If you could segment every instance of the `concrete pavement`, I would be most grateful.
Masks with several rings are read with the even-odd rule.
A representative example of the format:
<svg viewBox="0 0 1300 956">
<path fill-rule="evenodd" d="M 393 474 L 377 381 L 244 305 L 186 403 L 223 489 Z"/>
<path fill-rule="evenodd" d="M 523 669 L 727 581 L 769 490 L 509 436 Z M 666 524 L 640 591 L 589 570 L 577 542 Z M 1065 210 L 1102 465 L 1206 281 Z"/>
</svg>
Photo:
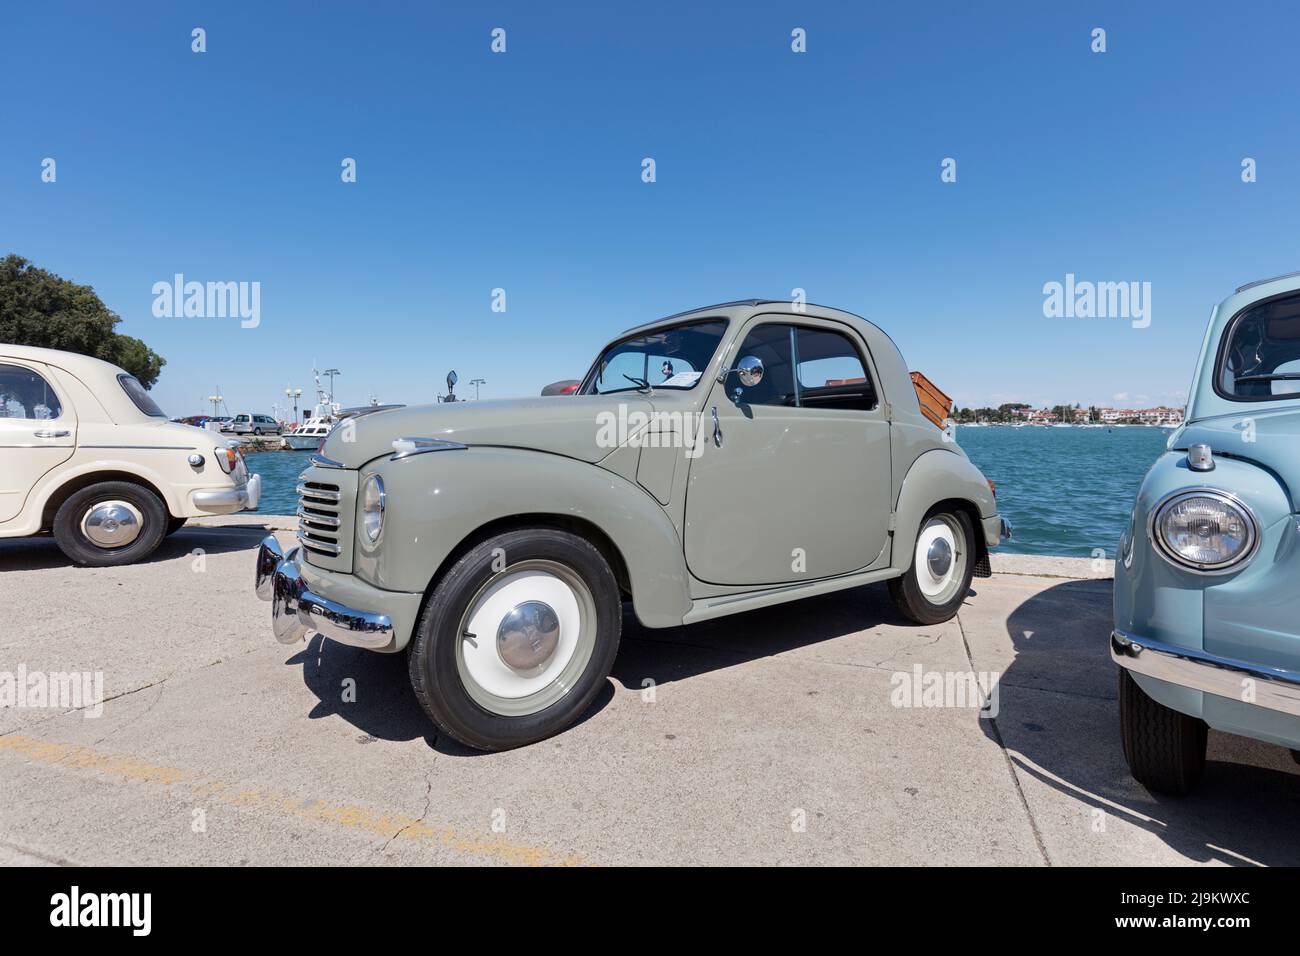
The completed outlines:
<svg viewBox="0 0 1300 956">
<path fill-rule="evenodd" d="M 1155 799 L 1129 778 L 1119 747 L 1113 666 L 1107 657 L 1110 591 L 1107 566 L 1082 560 L 998 558 L 994 579 L 978 580 L 958 620 L 925 629 L 903 623 L 880 585 L 670 631 L 645 630 L 628 615 L 613 679 L 579 726 L 554 739 L 510 753 L 482 756 L 436 736 L 408 688 L 404 658 L 379 656 L 316 638 L 286 649 L 270 636 L 268 608 L 251 593 L 253 551 L 269 518 L 244 516 L 181 530 L 149 563 L 120 569 L 74 569 L 48 540 L 0 541 L 0 672 L 102 671 L 106 701 L 101 717 L 52 707 L 0 708 L 0 864 L 571 863 L 1054 864 L 1300 863 L 1294 831 L 1300 772 L 1284 749 L 1211 732 L 1207 778 L 1190 799 Z M 997 675 L 996 718 L 981 718 L 975 706 L 898 706 L 918 664 L 921 679 L 982 672 Z"/>
</svg>

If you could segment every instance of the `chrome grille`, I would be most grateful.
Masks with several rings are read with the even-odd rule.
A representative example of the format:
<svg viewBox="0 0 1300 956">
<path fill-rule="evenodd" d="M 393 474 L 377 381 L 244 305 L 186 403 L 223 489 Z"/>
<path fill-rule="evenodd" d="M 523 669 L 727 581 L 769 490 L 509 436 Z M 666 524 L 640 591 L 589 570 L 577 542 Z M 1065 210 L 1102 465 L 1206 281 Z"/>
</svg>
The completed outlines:
<svg viewBox="0 0 1300 956">
<path fill-rule="evenodd" d="M 340 539 L 342 493 L 339 485 L 305 479 L 296 489 L 299 495 L 299 506 L 297 512 L 299 523 L 297 537 L 304 549 L 331 557 L 338 557 L 344 551 Z"/>
<path fill-rule="evenodd" d="M 304 561 L 323 569 L 351 574 L 358 476 L 356 471 L 313 464 L 302 472 L 296 489 L 299 496 L 296 515 L 298 524 L 297 535 Z"/>
</svg>

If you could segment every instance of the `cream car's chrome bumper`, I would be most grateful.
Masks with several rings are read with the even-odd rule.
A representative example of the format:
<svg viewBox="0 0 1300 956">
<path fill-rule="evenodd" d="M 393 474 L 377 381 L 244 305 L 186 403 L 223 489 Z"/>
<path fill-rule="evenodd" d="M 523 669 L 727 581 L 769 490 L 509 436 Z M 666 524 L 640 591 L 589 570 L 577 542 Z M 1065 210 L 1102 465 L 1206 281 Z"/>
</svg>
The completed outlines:
<svg viewBox="0 0 1300 956">
<path fill-rule="evenodd" d="M 256 511 L 260 503 L 261 481 L 259 474 L 252 474 L 246 483 L 221 489 L 197 491 L 193 492 L 191 497 L 194 507 L 204 512 L 212 514 L 228 514 L 244 510 Z"/>
<path fill-rule="evenodd" d="M 318 596 L 306 587 L 296 564 L 300 549 L 294 547 L 286 555 L 273 535 L 269 535 L 260 544 L 257 556 L 255 586 L 258 597 L 272 603 L 273 630 L 277 640 L 285 644 L 292 644 L 313 632 L 342 643 L 373 650 L 385 648 L 393 642 L 394 628 L 390 616 L 358 610 Z"/>
<path fill-rule="evenodd" d="M 1260 707 L 1300 717 L 1300 672 L 1264 667 L 1145 639 L 1116 629 L 1111 635 L 1111 656 L 1116 663 L 1132 672 L 1234 700 L 1246 700 Z"/>
</svg>

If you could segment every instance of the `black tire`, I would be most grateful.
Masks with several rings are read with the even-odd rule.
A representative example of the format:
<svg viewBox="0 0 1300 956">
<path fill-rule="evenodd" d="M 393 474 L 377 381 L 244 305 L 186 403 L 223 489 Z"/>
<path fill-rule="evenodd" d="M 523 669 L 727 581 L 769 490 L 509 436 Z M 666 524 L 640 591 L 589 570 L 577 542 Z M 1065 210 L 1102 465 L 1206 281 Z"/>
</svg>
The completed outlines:
<svg viewBox="0 0 1300 956">
<path fill-rule="evenodd" d="M 171 536 L 184 527 L 188 519 L 183 517 L 169 517 L 165 534 L 165 538 Z"/>
<path fill-rule="evenodd" d="M 252 434 L 257 437 L 261 437 L 263 433 L 260 428 L 254 428 Z"/>
<path fill-rule="evenodd" d="M 513 531 L 485 540 L 462 556 L 440 580 L 425 607 L 408 650 L 410 680 L 421 705 L 439 730 L 472 748 L 496 752 L 526 745 L 557 734 L 577 722 L 603 687 L 613 665 L 621 637 L 622 605 L 616 578 L 599 550 L 583 538 L 558 530 L 542 528 Z M 462 621 L 475 599 L 494 578 L 527 561 L 544 561 L 564 566 L 586 585 L 594 604 L 595 633 L 589 660 L 564 694 L 543 709 L 519 716 L 505 716 L 487 709 L 474 699 L 461 676 L 458 660 Z M 493 568 L 494 559 L 503 552 L 507 563 Z"/>
<path fill-rule="evenodd" d="M 938 624 L 949 620 L 957 614 L 969 591 L 975 565 L 976 549 L 972 522 L 964 510 L 937 506 L 925 515 L 918 530 L 918 542 L 921 531 L 935 518 L 951 523 L 955 538 L 960 538 L 954 560 L 961 560 L 961 566 L 952 595 L 937 603 L 924 593 L 917 572 L 915 554 L 910 555 L 907 569 L 901 577 L 890 579 L 888 583 L 890 595 L 900 613 L 912 622 L 923 625 Z"/>
<path fill-rule="evenodd" d="M 1119 716 L 1124 755 L 1133 777 L 1150 791 L 1175 796 L 1183 796 L 1191 792 L 1202 775 L 1206 760 L 1208 729 L 1204 721 L 1168 708 L 1149 697 L 1139 686 L 1127 669 L 1120 667 L 1119 672 Z"/>
<path fill-rule="evenodd" d="M 56 542 L 65 555 L 77 565 L 93 567 L 104 567 L 130 564 L 144 559 L 155 551 L 167 533 L 168 513 L 164 503 L 150 490 L 140 485 L 121 481 L 106 481 L 89 486 L 74 493 L 65 500 L 54 515 L 53 532 Z M 96 504 L 121 500 L 133 506 L 139 515 L 139 529 L 135 538 L 121 547 L 101 547 L 88 538 L 82 527 L 82 519 Z"/>
</svg>

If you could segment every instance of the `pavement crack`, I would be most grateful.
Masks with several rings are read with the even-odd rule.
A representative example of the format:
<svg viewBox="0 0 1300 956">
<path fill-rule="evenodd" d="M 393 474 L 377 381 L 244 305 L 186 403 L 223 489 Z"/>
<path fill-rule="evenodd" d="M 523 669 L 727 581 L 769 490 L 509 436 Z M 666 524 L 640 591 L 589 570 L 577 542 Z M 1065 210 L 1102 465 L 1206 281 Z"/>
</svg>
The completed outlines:
<svg viewBox="0 0 1300 956">
<path fill-rule="evenodd" d="M 404 833 L 416 826 L 423 824 L 429 814 L 432 803 L 432 791 L 434 767 L 438 759 L 438 755 L 435 751 L 430 767 L 425 776 L 426 791 L 424 807 L 419 817 L 398 829 L 384 844 L 380 850 L 381 854 L 386 853 L 390 846 L 395 841 Z"/>
<path fill-rule="evenodd" d="M 1023 789 L 1015 764 L 1008 750 L 999 728 L 996 717 L 985 718 L 990 726 L 993 737 L 1001 751 L 1014 788 L 1026 816 L 1035 843 L 1044 863 L 1050 868 L 1053 864 L 1042 834 Z M 955 617 L 962 639 L 963 647 L 973 674 L 975 666 L 969 642 L 959 612 Z"/>
</svg>

